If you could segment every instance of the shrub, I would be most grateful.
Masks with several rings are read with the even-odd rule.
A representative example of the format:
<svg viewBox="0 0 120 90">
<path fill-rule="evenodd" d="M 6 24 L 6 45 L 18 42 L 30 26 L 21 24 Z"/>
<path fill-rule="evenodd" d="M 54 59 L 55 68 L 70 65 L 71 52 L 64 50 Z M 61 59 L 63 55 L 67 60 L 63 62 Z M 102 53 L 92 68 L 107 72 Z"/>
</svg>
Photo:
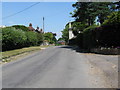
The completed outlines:
<svg viewBox="0 0 120 90">
<path fill-rule="evenodd" d="M 100 31 L 99 44 L 102 46 L 106 47 L 110 47 L 115 46 L 113 47 L 120 46 L 120 41 L 119 43 L 120 39 L 120 11 L 117 12 L 113 12 L 110 16 L 109 15 L 107 20 L 105 20 L 105 21 L 101 27 Z"/>
<path fill-rule="evenodd" d="M 81 48 L 83 48 L 83 33 L 79 33 L 77 36 L 75 42 L 76 40 L 76 45 L 77 45 Z"/>
<path fill-rule="evenodd" d="M 38 40 L 37 45 L 40 45 L 43 41 L 43 34 L 41 33 L 35 33 L 37 34 L 37 38 Z"/>
<path fill-rule="evenodd" d="M 43 40 L 43 35 L 41 33 L 31 32 L 30 31 L 28 32 L 18 29 L 16 29 L 13 27 L 5 27 L 7 28 L 3 28 L 2 31 L 2 49 L 3 51 L 15 49 L 22 48 L 27 46 L 31 46 L 40 45 Z"/>
<path fill-rule="evenodd" d="M 9 50 L 23 47 L 24 46 L 27 39 L 27 38 L 24 31 L 20 30 L 16 30 L 15 28 L 11 27 L 6 27 L 8 28 L 3 28 L 2 31 L 2 35 L 3 33 L 2 38 L 2 44 L 3 52 L 5 50 Z"/>
<path fill-rule="evenodd" d="M 120 26 L 120 11 L 116 12 L 114 12 L 110 14 L 112 15 L 108 16 L 108 19 L 104 21 L 103 26 L 106 25 L 111 25 Z"/>
<path fill-rule="evenodd" d="M 26 40 L 26 45 L 29 46 L 33 46 L 37 45 L 38 41 L 38 40 L 36 32 L 26 32 L 27 42 Z"/>
<path fill-rule="evenodd" d="M 76 38 L 71 38 L 73 39 L 70 39 L 68 44 L 71 45 L 76 45 Z"/>
<path fill-rule="evenodd" d="M 29 31 L 29 28 L 23 25 L 15 25 L 11 26 L 17 29 L 20 29 L 24 31 Z"/>
<path fill-rule="evenodd" d="M 96 35 L 95 31 L 98 26 L 94 25 L 92 26 L 91 26 L 87 28 L 83 31 L 83 48 L 88 49 L 90 49 L 96 47 L 97 43 L 96 39 Z"/>
</svg>

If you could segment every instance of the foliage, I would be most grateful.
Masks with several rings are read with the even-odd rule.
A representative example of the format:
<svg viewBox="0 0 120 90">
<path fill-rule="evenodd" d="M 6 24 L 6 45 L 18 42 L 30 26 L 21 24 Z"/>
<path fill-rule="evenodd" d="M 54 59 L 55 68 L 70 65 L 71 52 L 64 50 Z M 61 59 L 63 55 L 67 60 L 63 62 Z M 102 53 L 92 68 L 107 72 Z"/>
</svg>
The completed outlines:
<svg viewBox="0 0 120 90">
<path fill-rule="evenodd" d="M 33 32 L 29 31 L 31 32 L 26 32 L 27 39 L 26 44 L 28 46 L 33 46 L 37 45 L 38 39 L 37 38 L 37 34 L 34 32 Z"/>
<path fill-rule="evenodd" d="M 46 40 L 51 44 L 56 43 L 57 40 L 56 39 L 54 35 L 52 34 L 54 33 L 48 32 L 44 34 L 44 40 Z"/>
<path fill-rule="evenodd" d="M 110 47 L 114 46 L 115 47 L 120 46 L 120 41 L 119 43 L 120 39 L 120 11 L 116 12 L 113 12 L 110 16 L 109 15 L 107 20 L 105 20 L 105 21 L 99 30 L 101 32 L 99 33 L 101 37 L 99 37 L 99 44 L 102 46 L 106 47 Z"/>
<path fill-rule="evenodd" d="M 75 13 L 72 13 L 72 17 L 75 17 L 76 21 L 72 22 L 72 28 L 73 32 L 76 37 L 75 37 L 68 41 L 70 45 L 77 45 L 81 48 L 89 50 L 92 48 L 101 47 L 116 47 L 120 46 L 120 27 L 120 12 L 119 10 L 120 2 L 78 2 L 74 4 L 73 5 L 74 8 L 75 6 L 76 10 L 72 11 Z M 98 20 L 101 24 L 101 26 L 94 25 L 94 20 L 98 18 Z M 63 30 L 67 32 L 68 32 L 68 27 Z M 69 33 L 68 35 L 64 34 L 62 35 L 66 35 L 68 37 Z M 67 23 L 66 27 L 68 25 Z M 89 24 L 89 28 L 88 26 Z M 80 31 L 82 32 L 79 32 Z"/>
<path fill-rule="evenodd" d="M 94 25 L 92 26 L 91 26 L 87 28 L 83 31 L 83 48 L 88 49 L 96 47 L 97 43 L 96 39 L 96 35 L 95 31 L 96 27 L 99 27 L 95 25 Z"/>
<path fill-rule="evenodd" d="M 29 31 L 28 27 L 27 27 L 23 25 L 14 25 L 11 27 L 17 28 L 15 29 L 20 29 L 24 31 Z"/>
<path fill-rule="evenodd" d="M 115 11 L 120 11 L 120 1 L 116 2 L 114 2 L 112 6 L 114 6 L 111 8 Z"/>
<path fill-rule="evenodd" d="M 106 16 L 110 14 L 111 10 L 110 8 L 111 4 L 110 2 L 78 2 L 72 5 L 74 6 L 72 7 L 77 8 L 73 11 L 72 16 L 73 17 L 75 17 L 76 21 L 82 22 L 83 23 L 87 23 L 90 27 L 90 25 L 94 24 L 94 22 L 97 16 L 99 21 L 101 24 L 102 24 L 106 18 Z"/>
<path fill-rule="evenodd" d="M 83 33 L 79 33 L 76 38 L 75 41 L 76 41 L 76 45 L 80 47 L 81 48 L 83 48 Z"/>
<path fill-rule="evenodd" d="M 59 38 L 58 41 L 64 40 L 64 38 Z"/>
<path fill-rule="evenodd" d="M 52 40 L 55 45 L 57 42 L 57 40 L 55 36 L 53 36 Z"/>
<path fill-rule="evenodd" d="M 65 41 L 67 44 L 69 37 L 69 30 L 68 32 L 69 28 L 68 23 L 65 27 L 65 28 L 62 32 L 62 37 Z"/>
<path fill-rule="evenodd" d="M 16 30 L 15 28 L 11 27 L 6 27 L 8 28 L 3 28 L 2 31 L 2 35 L 3 33 L 2 38 L 2 49 L 5 50 L 9 50 L 17 48 L 20 48 L 24 46 L 25 42 L 27 39 L 27 38 L 24 31 L 20 30 Z"/>
<path fill-rule="evenodd" d="M 111 13 L 111 15 L 109 15 L 107 20 L 104 21 L 103 25 L 111 25 L 120 26 L 120 11 L 116 12 Z"/>
<path fill-rule="evenodd" d="M 3 51 L 15 49 L 22 48 L 28 46 L 33 46 L 40 45 L 43 40 L 43 38 L 42 34 L 34 32 L 28 32 L 18 29 L 13 28 L 15 27 L 5 27 L 7 28 L 2 28 L 2 49 Z"/>
<path fill-rule="evenodd" d="M 44 38 L 42 33 L 37 33 L 36 32 L 38 41 L 37 44 L 39 45 L 43 42 Z"/>
<path fill-rule="evenodd" d="M 88 27 L 88 25 L 86 24 L 84 24 L 80 22 L 73 21 L 72 24 L 73 29 L 73 33 L 76 37 L 79 33 L 80 32 L 84 30 L 84 29 Z"/>
</svg>

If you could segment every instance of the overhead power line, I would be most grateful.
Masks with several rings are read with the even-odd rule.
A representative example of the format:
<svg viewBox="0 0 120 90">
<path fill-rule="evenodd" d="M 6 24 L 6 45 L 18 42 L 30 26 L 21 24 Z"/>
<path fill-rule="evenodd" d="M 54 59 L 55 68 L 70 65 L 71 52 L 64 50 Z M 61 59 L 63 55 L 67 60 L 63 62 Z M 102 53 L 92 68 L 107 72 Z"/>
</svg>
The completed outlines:
<svg viewBox="0 0 120 90">
<path fill-rule="evenodd" d="M 34 4 L 20 11 L 10 15 L 3 17 L 3 19 L 7 19 L 8 18 L 16 15 L 32 7 L 40 3 L 41 2 L 38 2 Z"/>
</svg>

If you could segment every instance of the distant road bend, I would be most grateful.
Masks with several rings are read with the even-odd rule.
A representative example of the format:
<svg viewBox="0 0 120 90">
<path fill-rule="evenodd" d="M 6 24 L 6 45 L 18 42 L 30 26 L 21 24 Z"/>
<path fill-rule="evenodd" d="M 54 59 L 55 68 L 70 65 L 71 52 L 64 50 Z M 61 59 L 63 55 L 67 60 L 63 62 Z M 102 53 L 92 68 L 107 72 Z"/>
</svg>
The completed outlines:
<svg viewBox="0 0 120 90">
<path fill-rule="evenodd" d="M 73 48 L 74 47 L 66 46 L 52 46 L 54 47 L 49 47 L 44 50 L 42 50 L 31 55 L 29 55 L 21 59 L 7 63 L 2 66 L 2 87 L 5 88 L 110 88 L 112 87 L 117 88 L 118 78 L 117 79 L 118 72 L 117 67 L 118 69 L 118 57 L 114 55 L 115 56 L 110 55 L 106 55 L 92 54 L 76 52 Z"/>
</svg>

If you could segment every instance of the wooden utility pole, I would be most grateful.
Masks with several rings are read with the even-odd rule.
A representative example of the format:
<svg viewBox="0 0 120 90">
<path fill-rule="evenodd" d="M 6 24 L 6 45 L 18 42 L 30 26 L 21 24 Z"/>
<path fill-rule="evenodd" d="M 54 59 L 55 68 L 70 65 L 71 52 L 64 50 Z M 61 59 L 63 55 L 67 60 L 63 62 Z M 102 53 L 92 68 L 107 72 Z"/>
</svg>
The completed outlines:
<svg viewBox="0 0 120 90">
<path fill-rule="evenodd" d="M 43 33 L 44 31 L 44 16 L 43 18 Z"/>
</svg>

